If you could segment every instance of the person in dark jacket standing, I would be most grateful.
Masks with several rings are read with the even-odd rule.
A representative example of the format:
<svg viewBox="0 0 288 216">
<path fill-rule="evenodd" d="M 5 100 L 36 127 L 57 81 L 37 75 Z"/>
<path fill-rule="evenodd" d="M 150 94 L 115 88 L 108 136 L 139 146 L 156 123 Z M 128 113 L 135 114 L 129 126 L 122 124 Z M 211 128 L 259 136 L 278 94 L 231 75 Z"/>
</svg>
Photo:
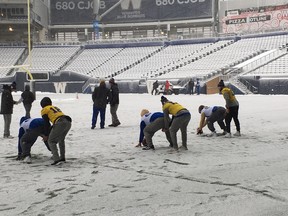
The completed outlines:
<svg viewBox="0 0 288 216">
<path fill-rule="evenodd" d="M 117 115 L 117 111 L 119 104 L 119 90 L 118 86 L 115 82 L 114 78 L 112 78 L 109 80 L 110 88 L 109 100 L 110 106 L 110 111 L 112 119 L 112 124 L 109 125 L 109 127 L 116 127 L 120 125 L 121 124 L 119 120 Z"/>
<path fill-rule="evenodd" d="M 200 81 L 201 80 L 197 79 L 196 84 L 196 91 L 197 95 L 200 95 Z"/>
<path fill-rule="evenodd" d="M 192 94 L 193 96 L 194 92 L 193 93 L 194 85 L 194 81 L 191 79 L 190 79 L 187 86 L 187 93 L 191 95 Z"/>
<path fill-rule="evenodd" d="M 93 107 L 92 125 L 91 129 L 93 129 L 95 128 L 98 116 L 99 112 L 100 114 L 100 128 L 103 129 L 104 129 L 105 125 L 105 118 L 106 110 L 106 106 L 108 102 L 109 93 L 109 89 L 107 88 L 104 80 L 101 80 L 100 85 L 94 89 L 94 92 L 92 93 Z"/>
<path fill-rule="evenodd" d="M 158 90 L 159 84 L 157 79 L 153 84 L 153 88 L 151 93 L 153 96 L 154 91 L 156 96 L 158 94 Z"/>
<path fill-rule="evenodd" d="M 10 139 L 14 137 L 10 135 L 10 128 L 12 117 L 13 111 L 13 107 L 17 102 L 13 100 L 12 91 L 12 86 L 8 85 L 3 85 L 3 89 L 1 101 L 1 114 L 3 114 L 4 122 L 4 131 L 3 138 L 7 138 Z"/>
<path fill-rule="evenodd" d="M 30 118 L 31 116 L 30 117 L 30 113 L 32 106 L 32 104 L 35 99 L 35 98 L 34 94 L 30 91 L 30 87 L 31 86 L 27 85 L 26 84 L 24 92 L 21 95 L 21 97 L 19 101 L 17 102 L 18 104 L 22 102 L 26 112 L 25 117 Z"/>
</svg>

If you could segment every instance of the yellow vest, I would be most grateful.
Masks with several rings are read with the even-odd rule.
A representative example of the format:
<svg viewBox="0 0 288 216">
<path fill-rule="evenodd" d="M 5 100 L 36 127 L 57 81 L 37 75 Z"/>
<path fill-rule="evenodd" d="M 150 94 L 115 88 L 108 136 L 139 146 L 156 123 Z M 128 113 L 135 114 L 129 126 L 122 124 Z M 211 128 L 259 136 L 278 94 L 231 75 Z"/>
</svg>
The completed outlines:
<svg viewBox="0 0 288 216">
<path fill-rule="evenodd" d="M 49 119 L 52 123 L 53 125 L 55 122 L 59 117 L 64 115 L 64 113 L 58 108 L 54 106 L 50 105 L 46 106 L 41 110 L 41 116 L 46 115 L 47 115 Z"/>
<path fill-rule="evenodd" d="M 226 102 L 226 107 L 230 107 L 234 106 L 239 105 L 239 104 L 235 96 L 233 91 L 230 88 L 224 87 L 221 92 Z"/>
<path fill-rule="evenodd" d="M 177 103 L 167 102 L 163 105 L 162 109 L 163 107 L 163 111 L 167 109 L 168 109 L 169 114 L 173 115 L 174 116 L 181 110 L 185 108 L 181 105 Z"/>
</svg>

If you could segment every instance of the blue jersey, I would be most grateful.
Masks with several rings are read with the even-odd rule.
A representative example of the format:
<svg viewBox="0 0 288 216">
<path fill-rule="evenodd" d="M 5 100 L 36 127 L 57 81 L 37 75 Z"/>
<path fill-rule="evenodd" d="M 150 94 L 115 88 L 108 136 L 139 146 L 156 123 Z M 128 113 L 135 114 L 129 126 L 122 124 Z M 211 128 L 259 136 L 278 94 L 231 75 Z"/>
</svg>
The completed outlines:
<svg viewBox="0 0 288 216">
<path fill-rule="evenodd" d="M 144 136 L 144 128 L 156 119 L 160 117 L 164 117 L 164 114 L 161 112 L 154 112 L 152 113 L 148 113 L 144 115 L 141 119 L 140 126 L 140 133 L 139 142 L 142 143 Z"/>
<path fill-rule="evenodd" d="M 25 120 L 20 124 L 20 125 L 18 137 L 20 137 L 21 138 L 28 129 L 32 129 L 37 128 L 43 126 L 44 126 L 44 119 L 42 118 L 29 118 Z"/>
<path fill-rule="evenodd" d="M 42 127 L 44 128 L 44 119 L 42 118 L 30 118 L 26 119 L 25 117 L 22 117 L 20 121 L 20 126 L 18 136 L 18 154 L 23 152 L 21 146 L 20 141 L 22 137 L 28 129 L 32 130 L 37 128 Z"/>
</svg>

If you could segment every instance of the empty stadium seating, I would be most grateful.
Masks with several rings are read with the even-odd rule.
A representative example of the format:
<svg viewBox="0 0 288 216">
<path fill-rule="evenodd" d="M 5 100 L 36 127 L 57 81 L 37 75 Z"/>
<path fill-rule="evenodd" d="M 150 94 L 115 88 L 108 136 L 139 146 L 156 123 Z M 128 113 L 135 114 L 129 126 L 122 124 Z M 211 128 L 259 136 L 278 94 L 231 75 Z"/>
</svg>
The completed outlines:
<svg viewBox="0 0 288 216">
<path fill-rule="evenodd" d="M 9 66 L 11 66 L 15 65 L 19 58 L 22 54 L 24 52 L 25 48 L 9 47 L 1 47 L 0 50 L 1 55 L 0 62 L 0 67 L 4 67 L 2 68 L 0 68 L 0 77 L 5 77 L 9 71 L 10 70 Z"/>
<path fill-rule="evenodd" d="M 76 45 L 66 46 L 61 46 L 57 45 L 51 46 L 46 45 L 33 47 L 31 54 L 32 62 L 30 72 L 46 72 L 61 73 L 61 71 L 70 71 L 96 78 L 105 78 L 114 77 L 117 79 L 148 79 L 157 77 L 157 79 L 168 79 L 193 77 L 198 78 L 205 78 L 213 76 L 223 72 L 264 52 L 273 49 L 285 49 L 288 43 L 288 38 L 287 34 L 262 37 L 222 38 L 209 41 L 193 41 L 183 44 L 173 44 L 172 42 L 162 43 L 162 45 L 130 46 L 119 45 L 115 47 L 92 47 Z M 285 70 L 285 68 L 288 57 L 286 55 L 276 60 L 267 63 L 262 67 L 250 72 L 250 75 L 281 74 L 288 74 Z M 1 47 L 0 51 L 5 54 L 0 60 L 0 66 L 14 65 L 22 54 L 25 48 L 9 48 Z M 9 69 L 0 69 L 0 76 L 6 76 Z M 29 64 L 28 57 L 22 64 Z"/>
<path fill-rule="evenodd" d="M 46 47 L 34 47 L 32 50 L 31 55 L 31 66 L 30 70 L 32 73 L 35 72 L 55 72 L 58 70 L 67 63 L 80 48 L 80 46 L 58 46 L 54 47 L 54 46 L 49 47 L 45 46 Z M 30 64 L 29 62 L 29 58 L 28 57 L 24 63 L 25 64 Z"/>
<path fill-rule="evenodd" d="M 160 78 L 167 79 L 173 78 L 196 77 L 203 77 L 208 76 L 218 71 L 222 71 L 242 62 L 252 57 L 261 53 L 261 51 L 266 50 L 277 48 L 287 43 L 288 38 L 287 35 L 282 35 L 278 36 L 274 36 L 255 38 L 249 38 L 240 40 L 234 43 L 231 43 L 227 46 L 223 47 L 217 51 L 209 55 L 188 64 L 182 67 L 177 68 L 169 73 L 164 74 L 160 76 Z"/>
</svg>

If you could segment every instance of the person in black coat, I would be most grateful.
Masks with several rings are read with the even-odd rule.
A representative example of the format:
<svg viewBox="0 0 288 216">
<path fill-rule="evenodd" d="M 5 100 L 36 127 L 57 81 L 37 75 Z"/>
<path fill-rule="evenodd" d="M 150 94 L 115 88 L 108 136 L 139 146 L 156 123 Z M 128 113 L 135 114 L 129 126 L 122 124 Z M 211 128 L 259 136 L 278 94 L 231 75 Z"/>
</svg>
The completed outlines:
<svg viewBox="0 0 288 216">
<path fill-rule="evenodd" d="M 30 118 L 31 116 L 30 117 L 30 113 L 32 106 L 32 104 L 35 99 L 35 98 L 34 94 L 30 91 L 30 87 L 31 86 L 27 85 L 26 84 L 24 92 L 21 94 L 21 98 L 20 99 L 17 103 L 18 104 L 22 102 L 26 112 L 25 117 Z"/>
<path fill-rule="evenodd" d="M 190 79 L 187 86 L 187 93 L 191 95 L 192 94 L 193 96 L 194 92 L 193 93 L 194 85 L 194 81 L 191 79 Z"/>
<path fill-rule="evenodd" d="M 109 93 L 109 89 L 107 88 L 104 80 L 102 80 L 99 86 L 95 88 L 93 94 L 92 92 L 93 108 L 92 124 L 91 129 L 94 129 L 96 126 L 97 119 L 99 112 L 100 114 L 100 128 L 103 129 L 104 129 L 105 125 L 105 118 L 106 108 L 108 101 Z"/>
<path fill-rule="evenodd" d="M 158 90 L 159 84 L 157 79 L 153 84 L 153 88 L 151 93 L 153 96 L 154 91 L 156 96 L 158 94 Z"/>
<path fill-rule="evenodd" d="M 9 85 L 3 85 L 3 89 L 1 101 L 1 114 L 3 114 L 4 122 L 4 131 L 3 138 L 13 138 L 10 134 L 10 128 L 12 117 L 13 111 L 13 107 L 17 102 L 13 100 L 12 91 L 12 87 Z"/>
<path fill-rule="evenodd" d="M 112 78 L 109 80 L 110 88 L 109 100 L 110 106 L 110 111 L 112 119 L 112 124 L 109 125 L 109 127 L 116 127 L 120 125 L 121 124 L 119 120 L 117 115 L 117 111 L 119 104 L 119 90 L 118 86 L 115 82 L 114 78 Z"/>
</svg>

